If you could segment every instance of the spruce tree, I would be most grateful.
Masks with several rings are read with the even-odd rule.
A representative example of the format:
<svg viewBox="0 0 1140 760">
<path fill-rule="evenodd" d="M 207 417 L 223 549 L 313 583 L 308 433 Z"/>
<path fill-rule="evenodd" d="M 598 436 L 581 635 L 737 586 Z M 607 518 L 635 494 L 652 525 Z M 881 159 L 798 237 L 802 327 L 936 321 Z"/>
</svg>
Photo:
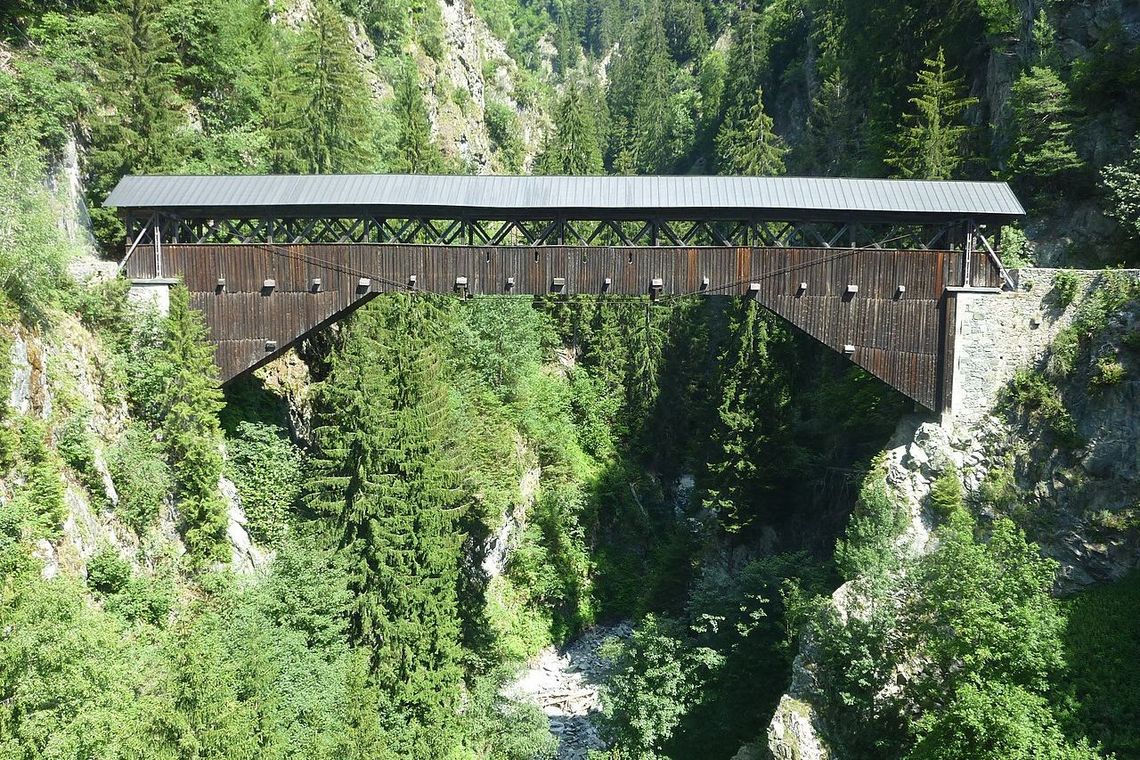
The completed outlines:
<svg viewBox="0 0 1140 760">
<path fill-rule="evenodd" d="M 293 56 L 293 67 L 296 72 L 298 110 L 294 123 L 301 132 L 299 151 L 301 162 L 306 171 L 313 173 L 365 172 L 374 168 L 376 161 L 372 136 L 373 116 L 368 88 L 347 32 L 347 21 L 329 0 L 317 0 L 313 8 L 313 15 Z"/>
<path fill-rule="evenodd" d="M 221 433 L 218 416 L 223 404 L 213 346 L 207 342 L 206 328 L 200 313 L 190 308 L 188 291 L 183 285 L 172 289 L 163 352 L 163 364 L 169 375 L 160 399 L 163 438 L 174 476 L 176 503 L 185 544 L 192 559 L 200 563 L 226 559 L 227 509 L 218 489 L 222 472 Z"/>
<path fill-rule="evenodd" d="M 572 83 L 558 102 L 553 119 L 555 132 L 547 134 L 541 151 L 535 160 L 534 173 L 544 175 L 595 175 L 603 173 L 602 158 L 593 111 L 585 101 L 585 92 L 578 86 Z"/>
<path fill-rule="evenodd" d="M 457 603 L 459 536 L 456 528 L 459 506 L 457 467 L 450 452 L 448 391 L 441 378 L 443 366 L 436 344 L 441 338 L 438 319 L 425 299 L 391 293 L 360 309 L 348 328 L 344 343 L 334 356 L 332 372 L 319 391 L 316 435 L 320 451 L 314 462 L 313 508 L 337 521 L 349 559 L 350 585 L 354 600 L 350 620 L 351 639 L 368 652 L 372 673 L 380 689 L 413 723 L 405 753 L 431 757 L 433 737 L 445 747 L 461 673 Z"/>
<path fill-rule="evenodd" d="M 442 171 L 444 162 L 442 154 L 432 140 L 430 120 L 419 87 L 418 74 L 413 64 L 408 64 L 404 69 L 396 84 L 394 109 L 398 130 L 396 153 L 391 167 L 394 171 L 406 173 L 436 173 Z"/>
<path fill-rule="evenodd" d="M 265 54 L 265 99 L 266 103 L 263 126 L 266 147 L 268 168 L 273 173 L 284 174 L 301 172 L 306 168 L 301 153 L 305 131 L 301 122 L 301 85 L 292 66 L 292 58 L 285 36 L 276 30 L 272 30 L 267 36 Z"/>
<path fill-rule="evenodd" d="M 917 81 L 909 87 L 912 96 L 908 101 L 915 109 L 905 115 L 899 127 L 895 145 L 887 159 L 887 163 L 895 168 L 900 177 L 920 179 L 950 179 L 963 161 L 963 143 L 970 129 L 958 120 L 965 110 L 977 103 L 977 98 L 962 96 L 963 80 L 954 78 L 954 70 L 946 66 L 944 52 L 940 47 L 935 59 L 925 59 L 926 67 L 918 72 Z"/>
<path fill-rule="evenodd" d="M 727 121 L 718 134 L 716 140 L 718 167 L 723 173 L 753 176 L 767 176 L 783 174 L 785 170 L 784 157 L 788 150 L 783 141 L 773 130 L 773 119 L 764 112 L 761 94 L 757 92 L 755 101 L 745 121 L 736 126 Z"/>
<path fill-rule="evenodd" d="M 659 1 L 653 0 L 648 6 L 631 39 L 624 43 L 613 69 L 607 97 L 612 121 L 609 151 L 615 170 L 621 173 L 654 173 L 670 171 L 677 157 L 673 149 L 674 116 L 670 103 L 675 65 L 670 57 Z"/>
<path fill-rule="evenodd" d="M 723 527 L 731 532 L 744 530 L 758 519 L 775 512 L 782 485 L 791 482 L 799 462 L 800 452 L 792 438 L 789 425 L 791 391 L 785 373 L 780 372 L 782 358 L 772 355 L 789 335 L 775 324 L 774 319 L 761 311 L 754 299 L 736 301 L 729 309 L 727 339 L 716 358 L 720 376 L 716 379 L 717 418 L 714 425 L 705 479 L 705 504 L 716 512 Z"/>
<path fill-rule="evenodd" d="M 120 176 L 131 173 L 160 173 L 175 168 L 184 153 L 184 142 L 178 134 L 184 121 L 181 102 L 175 89 L 177 54 L 169 33 L 162 23 L 160 3 L 156 0 L 125 0 L 121 10 L 110 15 L 107 34 L 98 49 L 105 52 L 98 62 L 99 77 L 102 81 L 99 90 L 106 100 L 106 107 L 92 125 L 92 150 L 88 167 L 90 196 L 99 201 L 90 205 L 99 238 L 110 240 L 121 236 L 122 224 L 111 210 L 100 207 L 102 202 Z"/>
<path fill-rule="evenodd" d="M 854 167 L 860 147 L 859 142 L 862 124 L 853 114 L 853 103 L 849 86 L 845 77 L 836 70 L 825 79 L 813 100 L 808 123 L 808 136 L 803 145 L 802 161 L 813 173 L 828 176 L 849 174 Z"/>
<path fill-rule="evenodd" d="M 1073 113 L 1068 87 L 1051 67 L 1042 65 L 1032 67 L 1018 78 L 1013 87 L 1011 102 L 1016 132 L 1012 143 L 1008 171 L 1011 177 L 1022 178 L 1030 184 L 1049 185 L 1080 168 L 1082 163 L 1074 148 L 1072 119 Z"/>
</svg>

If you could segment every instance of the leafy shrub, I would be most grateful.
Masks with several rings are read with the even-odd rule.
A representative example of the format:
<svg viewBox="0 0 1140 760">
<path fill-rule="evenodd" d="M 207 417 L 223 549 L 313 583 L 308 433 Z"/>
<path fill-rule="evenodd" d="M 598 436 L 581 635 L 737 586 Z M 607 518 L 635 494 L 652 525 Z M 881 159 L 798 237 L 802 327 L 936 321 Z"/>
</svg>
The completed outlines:
<svg viewBox="0 0 1140 760">
<path fill-rule="evenodd" d="M 986 474 L 978 490 L 978 498 L 981 503 L 988 506 L 998 513 L 1018 518 L 1023 501 L 1017 485 L 1011 455 L 1003 465 L 992 467 Z"/>
<path fill-rule="evenodd" d="M 131 575 L 120 589 L 107 599 L 106 608 L 129 621 L 140 621 L 154 625 L 161 625 L 168 616 L 174 600 L 174 590 L 169 580 L 142 575 Z"/>
<path fill-rule="evenodd" d="M 1078 275 L 1071 270 L 1061 270 L 1054 275 L 1053 282 L 1053 292 L 1057 303 L 1063 308 L 1065 308 L 1072 304 L 1076 298 L 1081 281 Z"/>
<path fill-rule="evenodd" d="M 1105 530 L 1117 532 L 1125 532 L 1135 530 L 1140 527 L 1140 507 L 1130 507 L 1113 511 L 1105 509 L 1095 512 L 1089 516 L 1091 524 Z"/>
<path fill-rule="evenodd" d="M 118 331 L 123 330 L 123 325 L 130 324 L 133 317 L 131 305 L 128 299 L 131 281 L 125 277 L 116 277 L 76 288 L 70 308 L 79 315 L 83 323 L 91 329 Z"/>
<path fill-rule="evenodd" d="M 662 756 L 666 744 L 691 706 L 699 699 L 710 673 L 719 667 L 724 658 L 710 648 L 689 646 L 683 636 L 683 629 L 675 621 L 649 614 L 639 624 L 628 642 L 612 645 L 602 651 L 615 661 L 614 671 L 603 691 L 604 716 L 603 733 L 619 757 L 653 758 Z"/>
<path fill-rule="evenodd" d="M 517 115 L 512 108 L 505 104 L 497 101 L 488 101 L 485 106 L 484 119 L 490 139 L 495 147 L 501 152 L 506 168 L 511 171 L 519 171 L 522 165 L 523 147 Z"/>
<path fill-rule="evenodd" d="M 1082 345 L 1080 328 L 1076 325 L 1071 325 L 1058 332 L 1050 346 L 1047 367 L 1049 374 L 1059 380 L 1068 376 L 1074 369 L 1079 358 Z"/>
<path fill-rule="evenodd" d="M 1067 623 L 1063 637 L 1068 670 L 1056 685 L 1059 700 L 1064 702 L 1066 728 L 1074 735 L 1087 735 L 1091 740 L 1103 743 L 1103 750 L 1120 758 L 1137 756 L 1140 751 L 1140 723 L 1135 719 L 1140 712 L 1140 691 L 1135 687 L 1140 680 L 1140 659 L 1132 655 L 1140 649 L 1140 628 L 1135 623 L 1140 613 L 1140 572 L 1134 571 L 1121 581 L 1089 588 L 1061 602 Z"/>
<path fill-rule="evenodd" d="M 538 609 L 550 610 L 552 617 L 552 637 L 560 642 L 592 623 L 594 616 L 591 585 L 592 565 L 579 517 L 583 504 L 582 494 L 570 488 L 540 494 L 520 545 L 510 556 L 506 570 L 512 582 L 526 593 L 530 604 Z"/>
<path fill-rule="evenodd" d="M 66 265 L 75 252 L 60 227 L 55 200 L 44 185 L 43 180 L 47 173 L 38 148 L 32 143 L 14 144 L 0 141 L 0 219 L 6 220 L 0 227 L 0 291 L 18 307 L 22 319 L 34 324 L 44 324 L 48 319 L 48 311 L 58 300 L 61 292 L 69 282 Z"/>
<path fill-rule="evenodd" d="M 1016 412 L 1027 415 L 1033 421 L 1042 425 L 1051 432 L 1058 445 L 1074 448 L 1082 444 L 1073 417 L 1066 407 L 1058 389 L 1046 376 L 1036 370 L 1023 369 L 1017 371 L 1003 394 L 1004 399 Z"/>
<path fill-rule="evenodd" d="M 501 692 L 501 683 L 509 675 L 505 673 L 492 673 L 475 678 L 470 688 L 468 705 L 463 717 L 467 747 L 475 753 L 471 756 L 493 760 L 554 760 L 558 749 L 558 739 L 550 733 L 548 719 L 535 704 L 515 702 L 504 697 Z"/>
<path fill-rule="evenodd" d="M 1008 225 L 1001 228 L 1001 258 L 1003 265 L 1009 269 L 1019 269 L 1032 264 L 1028 240 L 1024 232 L 1019 227 Z"/>
<path fill-rule="evenodd" d="M 1140 329 L 1134 329 L 1123 335 L 1120 341 L 1122 346 L 1133 351 L 1140 351 Z"/>
<path fill-rule="evenodd" d="M 121 557 L 115 549 L 105 546 L 90 558 L 87 563 L 87 584 L 93 589 L 104 595 L 115 594 L 124 588 L 131 577 L 132 572 L 130 563 Z"/>
<path fill-rule="evenodd" d="M 964 505 L 962 485 L 955 468 L 951 467 L 942 472 L 932 484 L 929 497 L 931 507 L 935 514 L 941 518 L 946 519 L 956 512 L 962 509 Z"/>
<path fill-rule="evenodd" d="M 228 441 L 228 470 L 233 479 L 246 515 L 250 532 L 256 538 L 275 544 L 283 536 L 289 510 L 300 495 L 300 477 L 301 455 L 296 446 L 275 426 L 262 423 L 241 422 L 236 427 L 235 436 Z"/>
<path fill-rule="evenodd" d="M 837 542 L 835 558 L 838 569 L 844 578 L 850 580 L 863 575 L 881 576 L 895 566 L 894 542 L 905 528 L 907 521 L 906 513 L 893 494 L 886 481 L 882 462 L 878 462 L 863 481 L 855 511 L 850 520 L 844 538 Z"/>
<path fill-rule="evenodd" d="M 25 478 L 23 484 L 15 489 L 14 500 L 21 503 L 29 515 L 31 529 L 35 537 L 55 536 L 67 514 L 64 502 L 64 486 L 61 475 L 62 462 L 48 445 L 48 430 L 44 423 L 29 417 L 22 417 L 18 430 L 18 465 L 23 471 Z"/>
<path fill-rule="evenodd" d="M 1089 338 L 1103 331 L 1107 326 L 1110 317 L 1120 311 L 1131 301 L 1140 296 L 1140 281 L 1119 270 L 1105 270 L 1098 278 L 1074 318 L 1074 326 L 1084 338 Z"/>
<path fill-rule="evenodd" d="M 1114 355 L 1113 357 L 1102 357 L 1097 360 L 1094 368 L 1094 372 L 1090 379 L 1090 385 L 1104 387 L 1118 384 L 1126 378 L 1127 372 L 1124 366 Z"/>
<path fill-rule="evenodd" d="M 95 503 L 103 506 L 107 505 L 106 491 L 102 474 L 96 465 L 96 457 L 93 437 L 86 427 L 85 419 L 73 415 L 56 433 L 56 448 L 66 464 L 70 467 Z"/>
<path fill-rule="evenodd" d="M 140 534 L 157 520 L 164 501 L 171 493 L 173 486 L 173 478 L 170 469 L 163 456 L 162 447 L 145 427 L 135 423 L 129 425 L 125 433 L 109 452 L 108 465 L 119 499 L 116 511 L 127 525 Z"/>
<path fill-rule="evenodd" d="M 508 575 L 500 575 L 490 580 L 485 591 L 485 611 L 488 627 L 494 637 L 493 647 L 500 661 L 507 662 L 521 662 L 533 656 L 544 646 L 550 643 L 552 622 L 549 612 L 531 605 L 527 591 L 518 587 Z"/>
<path fill-rule="evenodd" d="M 133 319 L 117 354 L 123 365 L 122 374 L 126 385 L 127 397 L 132 414 L 142 421 L 157 423 L 162 417 L 163 392 L 168 383 L 174 368 L 163 348 L 167 332 L 166 320 L 155 310 L 146 310 Z"/>
</svg>

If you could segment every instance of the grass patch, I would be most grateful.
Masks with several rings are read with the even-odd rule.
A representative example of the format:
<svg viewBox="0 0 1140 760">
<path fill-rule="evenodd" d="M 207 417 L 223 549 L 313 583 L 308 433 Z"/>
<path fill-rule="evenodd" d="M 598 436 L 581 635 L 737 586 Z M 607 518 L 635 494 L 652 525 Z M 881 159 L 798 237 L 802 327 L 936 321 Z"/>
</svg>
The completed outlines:
<svg viewBox="0 0 1140 760">
<path fill-rule="evenodd" d="M 1066 727 L 1072 737 L 1087 735 L 1090 740 L 1102 743 L 1104 750 L 1122 757 L 1140 757 L 1140 661 L 1140 624 L 1140 572 L 1135 571 L 1122 581 L 1085 591 L 1063 602 L 1063 609 L 1067 619 L 1064 642 L 1068 664 L 1067 682 L 1071 690 L 1070 703 L 1066 708 Z"/>
</svg>

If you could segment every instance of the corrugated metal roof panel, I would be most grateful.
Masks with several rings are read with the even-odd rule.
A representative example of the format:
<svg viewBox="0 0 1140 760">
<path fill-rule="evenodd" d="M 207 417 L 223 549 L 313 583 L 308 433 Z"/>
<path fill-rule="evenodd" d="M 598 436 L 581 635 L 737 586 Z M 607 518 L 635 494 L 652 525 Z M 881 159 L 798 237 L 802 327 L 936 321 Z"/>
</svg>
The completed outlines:
<svg viewBox="0 0 1140 760">
<path fill-rule="evenodd" d="M 566 210 L 633 211 L 689 211 L 712 210 L 926 214 L 960 217 L 1018 217 L 1025 212 L 1007 184 L 998 182 L 926 181 L 830 178 L 681 176 L 624 177 L 543 177 L 397 175 L 281 175 L 269 176 L 124 176 L 103 205 L 125 209 L 228 209 L 285 206 L 315 210 L 323 206 L 458 209 L 523 213 Z"/>
</svg>

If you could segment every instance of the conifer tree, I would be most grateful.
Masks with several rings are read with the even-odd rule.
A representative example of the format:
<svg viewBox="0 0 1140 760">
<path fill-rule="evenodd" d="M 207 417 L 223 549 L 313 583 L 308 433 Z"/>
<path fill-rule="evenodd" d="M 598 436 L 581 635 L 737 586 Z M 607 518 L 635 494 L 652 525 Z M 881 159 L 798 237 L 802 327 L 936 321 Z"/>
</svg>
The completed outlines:
<svg viewBox="0 0 1140 760">
<path fill-rule="evenodd" d="M 111 14 L 107 36 L 98 48 L 106 53 L 98 62 L 102 85 L 99 89 L 107 101 L 107 107 L 93 125 L 93 148 L 88 166 L 90 194 L 101 201 L 120 177 L 129 173 L 157 173 L 175 168 L 182 154 L 183 143 L 178 133 L 183 120 L 181 102 L 175 89 L 175 78 L 177 54 L 169 33 L 162 24 L 160 3 L 156 0 L 126 0 L 121 11 Z M 92 204 L 91 212 L 100 238 L 111 239 L 121 233 L 121 223 L 111 210 Z"/>
<path fill-rule="evenodd" d="M 267 150 L 267 161 L 270 172 L 283 174 L 301 172 L 305 169 L 301 154 L 301 145 L 304 131 L 301 124 L 300 107 L 301 85 L 291 64 L 292 59 L 284 36 L 273 29 L 267 36 L 265 55 L 266 90 L 265 95 L 266 104 L 263 128 Z"/>
<path fill-rule="evenodd" d="M 162 427 L 164 443 L 175 479 L 175 492 L 183 536 L 190 556 L 200 563 L 225 559 L 226 508 L 218 490 L 222 472 L 221 435 L 218 414 L 223 405 L 213 348 L 207 341 L 206 329 L 200 314 L 190 308 L 188 291 L 181 285 L 171 291 L 169 316 L 167 322 L 163 359 L 169 378 L 161 393 Z"/>
<path fill-rule="evenodd" d="M 1073 145 L 1072 107 L 1068 87 L 1051 67 L 1038 64 L 1021 75 L 1013 85 L 1011 103 L 1016 131 L 1013 141 L 1008 170 L 1012 177 L 1025 177 L 1031 182 L 1036 179 L 1047 184 L 1080 168 L 1082 163 Z"/>
<path fill-rule="evenodd" d="M 694 0 L 663 0 L 664 4 L 663 14 L 666 33 L 672 58 L 681 64 L 694 59 L 698 59 L 706 53 L 709 47 L 709 35 L 705 23 L 704 11 L 701 3 Z"/>
<path fill-rule="evenodd" d="M 808 136 L 804 143 L 803 164 L 811 168 L 813 173 L 829 176 L 843 175 L 851 172 L 859 151 L 859 138 L 862 124 L 853 117 L 853 105 L 849 86 L 845 78 L 837 71 L 833 71 L 823 82 L 813 101 L 808 123 Z"/>
<path fill-rule="evenodd" d="M 705 504 L 716 511 L 723 527 L 733 532 L 745 529 L 772 506 L 781 482 L 787 482 L 797 466 L 799 451 L 792 440 L 788 427 L 790 393 L 785 376 L 778 371 L 780 360 L 772 355 L 779 342 L 786 340 L 786 334 L 773 330 L 773 319 L 762 313 L 754 300 L 737 301 L 730 307 L 727 342 L 718 356 L 720 375 L 717 379 L 717 419 L 714 426 L 705 487 Z"/>
<path fill-rule="evenodd" d="M 557 53 L 555 60 L 555 69 L 558 74 L 564 77 L 572 70 L 578 59 L 578 39 L 572 34 L 566 12 L 563 8 L 559 11 L 555 33 L 555 46 Z"/>
<path fill-rule="evenodd" d="M 544 141 L 543 147 L 535 162 L 534 173 L 544 175 L 594 175 L 603 173 L 602 157 L 597 134 L 597 127 L 592 110 L 585 101 L 585 92 L 573 82 L 559 101 L 553 117 L 554 127 L 553 134 L 548 133 Z"/>
<path fill-rule="evenodd" d="M 650 173 L 671 171 L 675 159 L 672 136 L 674 117 L 670 105 L 675 65 L 670 57 L 659 1 L 654 0 L 648 6 L 631 39 L 625 44 L 615 64 L 607 97 L 612 121 L 609 151 L 615 169 L 621 173 Z"/>
<path fill-rule="evenodd" d="M 431 137 L 431 123 L 419 88 L 418 75 L 414 65 L 408 64 L 396 84 L 394 108 L 398 127 L 396 153 L 391 168 L 397 172 L 410 173 L 436 173 L 443 169 L 443 157 Z"/>
<path fill-rule="evenodd" d="M 293 65 L 296 75 L 298 109 L 295 123 L 301 134 L 299 152 L 302 165 L 311 173 L 361 172 L 375 168 L 375 154 L 372 135 L 373 116 L 367 85 L 362 76 L 355 52 L 348 37 L 346 20 L 329 0 L 316 0 L 313 15 L 295 52 Z"/>
<path fill-rule="evenodd" d="M 457 602 L 459 536 L 456 527 L 458 515 L 457 468 L 450 455 L 447 390 L 441 378 L 442 362 L 434 343 L 440 339 L 438 320 L 427 301 L 404 294 L 389 294 L 357 312 L 319 394 L 317 438 L 321 453 L 315 460 L 314 508 L 338 521 L 348 558 L 354 602 L 349 626 L 352 639 L 369 652 L 372 673 L 382 691 L 414 724 L 407 753 L 432 757 L 432 736 L 442 743 L 454 715 L 454 702 L 460 677 Z"/>
<path fill-rule="evenodd" d="M 659 394 L 659 374 L 665 336 L 661 324 L 661 310 L 646 302 L 644 306 L 632 306 L 625 311 L 625 337 L 627 362 L 626 375 L 626 402 L 623 416 L 631 427 L 638 428 L 638 422 L 649 417 Z"/>
<path fill-rule="evenodd" d="M 917 81 L 909 87 L 912 97 L 908 100 L 915 110 L 904 115 L 903 121 L 899 126 L 895 145 L 887 159 L 887 163 L 896 169 L 898 175 L 907 178 L 930 179 L 950 179 L 963 161 L 963 143 L 970 129 L 958 120 L 965 110 L 977 103 L 977 98 L 962 96 L 964 80 L 954 78 L 954 70 L 946 66 L 944 52 L 940 47 L 935 59 L 925 59 L 925 68 L 918 72 Z"/>
<path fill-rule="evenodd" d="M 745 121 L 738 126 L 726 121 L 716 139 L 718 166 L 723 173 L 753 176 L 767 176 L 783 174 L 785 170 L 784 157 L 788 150 L 783 141 L 773 130 L 773 119 L 764 112 L 761 94 L 757 92 L 755 101 Z"/>
</svg>

